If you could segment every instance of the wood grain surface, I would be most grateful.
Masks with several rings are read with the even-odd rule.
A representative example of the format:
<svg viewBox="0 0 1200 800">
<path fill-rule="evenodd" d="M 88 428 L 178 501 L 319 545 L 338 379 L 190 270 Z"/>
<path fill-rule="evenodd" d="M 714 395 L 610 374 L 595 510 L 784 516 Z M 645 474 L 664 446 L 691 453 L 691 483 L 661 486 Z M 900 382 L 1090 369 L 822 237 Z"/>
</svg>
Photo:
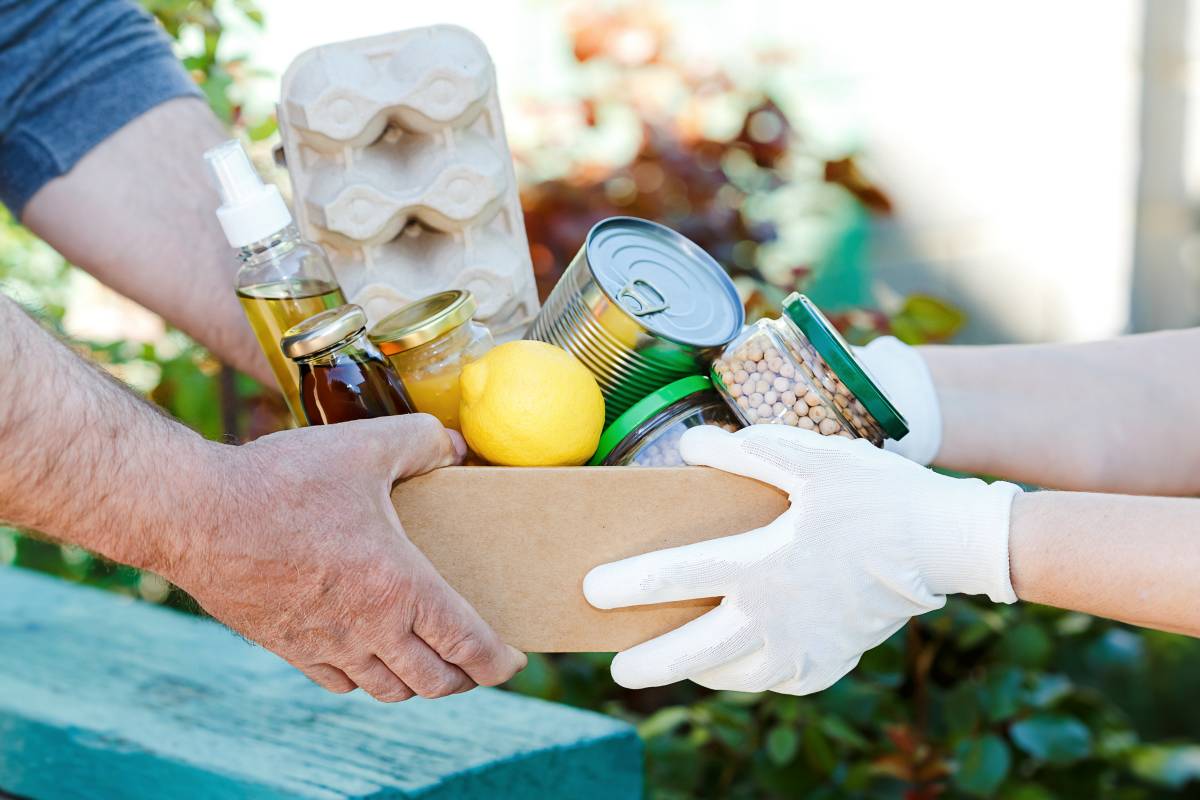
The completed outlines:
<svg viewBox="0 0 1200 800">
<path fill-rule="evenodd" d="M 89 798 L 206 798 L 413 798 L 449 800 L 541 797 L 632 800 L 642 795 L 641 747 L 631 726 L 612 718 L 485 688 L 435 701 L 415 699 L 396 705 L 381 704 L 359 692 L 340 696 L 325 692 L 275 656 L 243 640 L 213 622 L 15 568 L 0 568 L 0 794 L 51 800 Z"/>
</svg>

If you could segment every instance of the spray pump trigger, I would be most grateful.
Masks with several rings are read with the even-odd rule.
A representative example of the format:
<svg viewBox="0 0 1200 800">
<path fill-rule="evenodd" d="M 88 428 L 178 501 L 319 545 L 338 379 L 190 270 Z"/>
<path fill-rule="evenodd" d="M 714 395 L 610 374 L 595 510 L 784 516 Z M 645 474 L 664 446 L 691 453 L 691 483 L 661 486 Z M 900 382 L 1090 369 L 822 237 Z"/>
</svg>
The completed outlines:
<svg viewBox="0 0 1200 800">
<path fill-rule="evenodd" d="M 216 212 L 219 221 L 231 246 L 240 248 L 262 240 L 292 224 L 292 217 L 277 187 L 263 182 L 242 146 L 237 140 L 230 140 L 205 152 L 204 156 L 216 181 L 223 202 Z"/>
</svg>

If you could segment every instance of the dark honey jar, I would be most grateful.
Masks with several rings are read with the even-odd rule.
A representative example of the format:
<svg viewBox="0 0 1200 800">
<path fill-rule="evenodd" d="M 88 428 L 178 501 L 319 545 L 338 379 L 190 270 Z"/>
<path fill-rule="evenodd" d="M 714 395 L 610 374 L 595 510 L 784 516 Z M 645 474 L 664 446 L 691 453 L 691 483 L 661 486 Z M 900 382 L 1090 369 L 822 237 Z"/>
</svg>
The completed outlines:
<svg viewBox="0 0 1200 800">
<path fill-rule="evenodd" d="M 312 316 L 286 331 L 281 341 L 282 351 L 298 365 L 301 403 L 308 425 L 319 425 L 408 413 L 413 411 L 412 403 L 401 380 L 389 363 L 366 337 L 366 315 L 360 306 L 348 304 Z"/>
</svg>

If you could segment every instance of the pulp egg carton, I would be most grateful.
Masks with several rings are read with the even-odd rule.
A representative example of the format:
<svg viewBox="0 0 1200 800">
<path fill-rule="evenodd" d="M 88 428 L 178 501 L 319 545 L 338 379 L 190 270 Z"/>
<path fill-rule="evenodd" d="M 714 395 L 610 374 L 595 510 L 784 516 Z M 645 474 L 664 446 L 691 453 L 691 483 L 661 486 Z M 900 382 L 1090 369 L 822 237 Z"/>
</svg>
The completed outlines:
<svg viewBox="0 0 1200 800">
<path fill-rule="evenodd" d="M 440 25 L 322 46 L 300 54 L 284 74 L 278 113 L 285 159 L 292 181 L 296 215 L 303 234 L 324 246 L 347 298 L 363 306 L 372 322 L 404 303 L 447 289 L 470 289 L 478 304 L 477 320 L 488 326 L 497 339 L 519 338 L 538 311 L 538 301 L 513 166 L 504 131 L 492 62 L 481 40 L 458 26 Z"/>
</svg>

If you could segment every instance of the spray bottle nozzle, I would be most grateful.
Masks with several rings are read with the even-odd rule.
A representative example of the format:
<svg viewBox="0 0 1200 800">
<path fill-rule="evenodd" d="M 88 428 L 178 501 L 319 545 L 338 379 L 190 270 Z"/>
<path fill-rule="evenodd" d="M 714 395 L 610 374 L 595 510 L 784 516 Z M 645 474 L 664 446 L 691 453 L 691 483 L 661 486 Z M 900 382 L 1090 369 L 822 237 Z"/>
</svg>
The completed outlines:
<svg viewBox="0 0 1200 800">
<path fill-rule="evenodd" d="M 291 224 L 292 218 L 277 188 L 263 182 L 238 140 L 230 140 L 205 152 L 204 157 L 217 181 L 223 202 L 216 213 L 229 242 L 233 247 L 243 247 L 266 238 Z"/>
<path fill-rule="evenodd" d="M 236 205 L 264 190 L 265 185 L 251 163 L 249 158 L 238 140 L 230 140 L 207 151 L 204 156 L 218 184 L 224 205 Z"/>
</svg>

